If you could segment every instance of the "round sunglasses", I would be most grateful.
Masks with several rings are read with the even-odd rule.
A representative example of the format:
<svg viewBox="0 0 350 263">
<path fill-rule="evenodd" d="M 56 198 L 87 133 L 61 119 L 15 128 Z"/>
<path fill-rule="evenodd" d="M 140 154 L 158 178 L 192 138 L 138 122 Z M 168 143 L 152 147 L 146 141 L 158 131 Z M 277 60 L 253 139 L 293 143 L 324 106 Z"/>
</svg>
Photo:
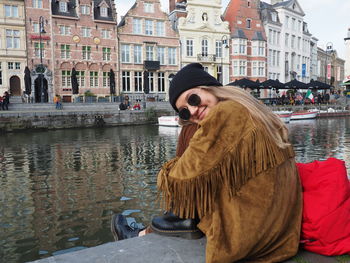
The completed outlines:
<svg viewBox="0 0 350 263">
<path fill-rule="evenodd" d="M 187 102 L 190 106 L 199 106 L 201 103 L 201 98 L 196 94 L 192 94 L 188 97 Z M 179 111 L 179 116 L 182 120 L 186 120 L 186 121 L 190 119 L 191 115 L 191 114 L 188 108 L 181 108 Z"/>
</svg>

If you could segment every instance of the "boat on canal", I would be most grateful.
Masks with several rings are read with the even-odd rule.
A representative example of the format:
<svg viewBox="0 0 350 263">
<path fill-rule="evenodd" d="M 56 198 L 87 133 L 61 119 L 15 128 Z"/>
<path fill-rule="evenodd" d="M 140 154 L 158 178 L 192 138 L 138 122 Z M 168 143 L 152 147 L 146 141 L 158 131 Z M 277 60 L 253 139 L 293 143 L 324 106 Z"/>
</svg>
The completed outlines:
<svg viewBox="0 0 350 263">
<path fill-rule="evenodd" d="M 279 116 L 281 120 L 285 123 L 289 123 L 291 119 L 291 117 L 293 112 L 291 111 L 273 111 L 275 114 Z"/>
<path fill-rule="evenodd" d="M 179 117 L 177 116 L 160 116 L 162 117 L 158 117 L 158 125 L 163 126 L 167 126 L 176 127 L 180 126 L 178 122 L 179 121 Z"/>
<path fill-rule="evenodd" d="M 319 112 L 318 110 L 310 110 L 306 111 L 303 111 L 293 112 L 290 120 L 298 120 L 311 119 L 315 119 L 317 116 Z"/>
</svg>

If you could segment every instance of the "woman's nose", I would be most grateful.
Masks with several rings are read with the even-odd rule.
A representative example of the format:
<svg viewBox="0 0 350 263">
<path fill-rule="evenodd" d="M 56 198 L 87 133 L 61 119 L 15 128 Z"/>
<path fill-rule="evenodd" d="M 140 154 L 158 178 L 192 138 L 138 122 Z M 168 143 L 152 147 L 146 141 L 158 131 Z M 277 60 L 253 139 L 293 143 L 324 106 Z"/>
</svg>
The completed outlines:
<svg viewBox="0 0 350 263">
<path fill-rule="evenodd" d="M 195 114 L 196 114 L 198 110 L 198 106 L 194 106 L 188 105 L 188 107 L 187 107 L 191 114 L 191 116 L 195 116 Z"/>
</svg>

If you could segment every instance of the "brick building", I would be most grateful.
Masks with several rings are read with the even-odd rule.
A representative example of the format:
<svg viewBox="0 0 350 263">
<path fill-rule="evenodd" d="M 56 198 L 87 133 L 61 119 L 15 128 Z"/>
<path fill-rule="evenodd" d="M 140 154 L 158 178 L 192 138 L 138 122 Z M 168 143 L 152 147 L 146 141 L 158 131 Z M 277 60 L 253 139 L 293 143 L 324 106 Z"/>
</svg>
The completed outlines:
<svg viewBox="0 0 350 263">
<path fill-rule="evenodd" d="M 33 97 L 35 102 L 46 101 L 52 101 L 55 94 L 60 94 L 67 103 L 73 100 L 71 77 L 73 67 L 77 72 L 77 81 L 79 85 L 79 94 L 89 91 L 99 97 L 109 96 L 110 92 L 109 83 L 110 70 L 118 71 L 116 16 L 113 0 L 60 0 L 54 1 L 26 0 L 26 8 L 28 43 L 28 64 L 32 72 Z M 41 41 L 43 67 L 40 66 L 40 43 Z M 45 94 L 40 94 L 41 90 Z"/>
<path fill-rule="evenodd" d="M 259 7 L 260 9 L 260 0 L 231 0 L 228 5 L 223 15 L 225 20 L 229 22 L 231 33 L 231 56 L 230 81 L 234 81 L 235 79 L 246 78 L 253 80 L 265 81 L 267 72 L 267 51 L 266 53 L 267 42 L 264 28 L 260 16 Z"/>
<path fill-rule="evenodd" d="M 118 30 L 120 57 L 119 61 L 120 65 L 120 90 L 124 95 L 128 95 L 133 103 L 136 99 L 144 100 L 144 92 L 149 94 L 147 95 L 148 99 L 161 100 L 167 99 L 170 79 L 178 71 L 180 62 L 179 51 L 179 39 L 178 35 L 173 29 L 166 13 L 161 10 L 160 2 L 157 0 L 137 0 L 131 8 L 122 19 L 118 26 Z"/>
</svg>

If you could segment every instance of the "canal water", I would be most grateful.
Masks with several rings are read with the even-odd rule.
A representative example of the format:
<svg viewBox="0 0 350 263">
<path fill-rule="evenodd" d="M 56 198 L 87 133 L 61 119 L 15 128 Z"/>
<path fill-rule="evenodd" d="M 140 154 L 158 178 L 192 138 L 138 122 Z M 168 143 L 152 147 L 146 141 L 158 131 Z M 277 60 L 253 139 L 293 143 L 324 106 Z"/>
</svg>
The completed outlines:
<svg viewBox="0 0 350 263">
<path fill-rule="evenodd" d="M 110 231 L 110 221 L 112 213 L 122 213 L 127 216 L 129 222 L 135 221 L 140 224 L 147 225 L 152 217 L 161 213 L 157 199 L 156 176 L 158 170 L 164 162 L 174 156 L 179 128 L 146 125 L 142 126 L 119 127 L 102 129 L 83 129 L 14 133 L 3 134 L 0 138 L 0 262 L 24 262 L 99 245 L 114 240 Z M 340 158 L 350 164 L 350 118 L 331 118 L 315 120 L 294 121 L 287 125 L 290 130 L 290 139 L 295 148 L 298 162 L 308 162 L 314 160 L 324 160 L 330 157 Z"/>
</svg>

